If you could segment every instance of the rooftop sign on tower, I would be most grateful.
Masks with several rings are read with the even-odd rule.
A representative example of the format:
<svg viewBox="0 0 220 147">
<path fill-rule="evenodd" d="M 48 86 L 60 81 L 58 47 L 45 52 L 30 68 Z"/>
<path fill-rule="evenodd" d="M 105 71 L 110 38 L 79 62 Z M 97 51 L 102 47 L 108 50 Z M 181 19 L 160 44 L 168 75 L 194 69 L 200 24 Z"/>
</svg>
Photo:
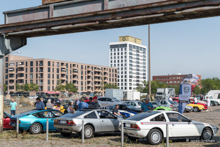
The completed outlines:
<svg viewBox="0 0 220 147">
<path fill-rule="evenodd" d="M 142 44 L 141 41 L 142 40 L 131 36 L 120 36 L 119 38 L 119 42 L 122 42 L 127 41 L 139 44 Z"/>
</svg>

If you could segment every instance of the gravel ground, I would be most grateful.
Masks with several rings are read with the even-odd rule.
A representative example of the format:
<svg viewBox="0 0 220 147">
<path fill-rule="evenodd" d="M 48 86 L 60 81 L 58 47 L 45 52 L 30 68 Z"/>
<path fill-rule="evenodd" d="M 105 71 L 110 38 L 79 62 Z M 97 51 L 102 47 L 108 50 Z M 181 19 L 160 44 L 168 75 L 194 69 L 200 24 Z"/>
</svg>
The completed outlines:
<svg viewBox="0 0 220 147">
<path fill-rule="evenodd" d="M 95 137 L 91 139 L 85 140 L 84 144 L 81 143 L 81 139 L 77 136 L 72 136 L 68 138 L 64 138 L 58 133 L 50 133 L 49 137 L 49 141 L 45 141 L 46 135 L 44 134 L 34 135 L 27 133 L 19 134 L 17 138 L 16 139 L 16 135 L 15 131 L 11 130 L 7 130 L 2 134 L 0 134 L 0 146 L 3 147 L 40 147 L 61 147 L 67 146 L 76 147 L 80 146 L 84 147 L 104 147 L 102 146 L 109 147 L 121 146 L 120 139 L 120 133 L 112 134 L 103 134 L 95 135 Z M 193 112 L 189 113 L 185 113 L 184 115 L 192 119 L 197 121 L 204 122 L 217 126 L 219 126 L 220 122 L 220 106 L 211 107 L 213 108 L 213 112 L 207 111 L 199 112 L 195 113 Z M 218 131 L 216 138 L 215 136 L 211 142 L 202 142 L 199 140 L 192 140 L 188 141 L 184 140 L 172 140 L 170 143 L 170 147 L 192 147 L 190 146 L 197 147 L 203 146 L 206 147 L 220 147 L 220 131 Z M 125 147 L 135 146 L 136 147 L 149 146 L 151 145 L 147 144 L 146 140 L 139 140 L 136 142 L 131 142 L 130 140 L 125 137 Z M 34 108 L 32 107 L 19 108 L 18 113 L 32 109 Z M 161 143 L 158 147 L 162 147 L 165 146 L 165 143 Z M 4 110 L 9 113 L 11 111 L 7 108 Z"/>
</svg>

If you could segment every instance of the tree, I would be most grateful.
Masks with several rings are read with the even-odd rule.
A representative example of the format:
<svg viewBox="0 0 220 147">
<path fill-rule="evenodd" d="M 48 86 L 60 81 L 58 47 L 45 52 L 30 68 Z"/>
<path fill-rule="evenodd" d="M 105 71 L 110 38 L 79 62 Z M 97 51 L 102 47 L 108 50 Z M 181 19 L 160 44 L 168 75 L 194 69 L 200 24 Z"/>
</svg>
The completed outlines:
<svg viewBox="0 0 220 147">
<path fill-rule="evenodd" d="M 118 89 L 118 86 L 116 84 L 106 83 L 104 85 L 104 89 Z"/>
<path fill-rule="evenodd" d="M 36 91 L 36 93 L 39 89 L 39 86 L 36 84 L 32 82 L 29 84 L 29 91 Z"/>
<path fill-rule="evenodd" d="M 77 89 L 73 83 L 68 83 L 65 85 L 65 89 L 69 92 L 73 92 L 76 93 L 77 91 Z"/>
<path fill-rule="evenodd" d="M 8 89 L 6 84 L 4 84 L 4 91 L 8 91 L 6 90 Z"/>
<path fill-rule="evenodd" d="M 194 94 L 200 94 L 201 90 L 200 90 L 199 86 L 196 85 L 193 91 Z"/>
<path fill-rule="evenodd" d="M 204 94 L 205 94 L 211 90 L 216 90 L 220 89 L 220 79 L 218 78 L 211 78 L 213 79 L 208 78 L 206 79 L 201 80 L 201 86 L 202 84 L 201 93 Z"/>
</svg>

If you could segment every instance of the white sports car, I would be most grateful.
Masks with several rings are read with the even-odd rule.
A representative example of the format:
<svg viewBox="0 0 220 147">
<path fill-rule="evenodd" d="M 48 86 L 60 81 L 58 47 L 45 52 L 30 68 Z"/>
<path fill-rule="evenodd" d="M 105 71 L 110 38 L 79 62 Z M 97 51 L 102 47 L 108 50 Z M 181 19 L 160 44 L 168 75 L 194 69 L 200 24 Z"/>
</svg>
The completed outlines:
<svg viewBox="0 0 220 147">
<path fill-rule="evenodd" d="M 124 132 L 128 137 L 131 140 L 135 140 L 140 138 L 144 138 L 146 137 L 149 143 L 153 145 L 157 145 L 157 144 L 161 143 L 162 139 L 166 138 L 166 124 L 169 124 L 169 137 L 172 138 L 195 138 L 199 137 L 204 140 L 211 140 L 213 136 L 216 136 L 216 134 L 219 129 L 216 127 L 207 123 L 197 122 L 190 119 L 177 112 L 173 111 L 150 111 L 142 113 L 141 113 L 123 120 L 124 126 Z M 119 125 L 119 129 L 121 132 L 121 121 Z"/>
</svg>

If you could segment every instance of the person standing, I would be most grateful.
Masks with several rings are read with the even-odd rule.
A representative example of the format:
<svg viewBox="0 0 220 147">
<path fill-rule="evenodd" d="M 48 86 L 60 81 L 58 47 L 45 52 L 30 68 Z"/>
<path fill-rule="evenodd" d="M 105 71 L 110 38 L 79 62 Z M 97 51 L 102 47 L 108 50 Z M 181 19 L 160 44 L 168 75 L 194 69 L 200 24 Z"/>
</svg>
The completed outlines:
<svg viewBox="0 0 220 147">
<path fill-rule="evenodd" d="M 153 110 L 153 106 L 151 102 L 150 101 L 149 103 L 150 99 L 148 96 L 143 104 L 142 102 L 141 109 L 141 111 L 144 112 L 146 112 L 150 110 Z"/>
<path fill-rule="evenodd" d="M 207 105 L 208 107 L 207 111 L 210 111 L 208 110 L 212 111 L 211 105 L 211 101 L 209 97 L 207 97 Z"/>
<path fill-rule="evenodd" d="M 11 110 L 11 114 L 12 116 L 16 115 L 16 110 L 18 109 L 17 104 L 14 100 L 13 98 L 10 103 Z"/>
<path fill-rule="evenodd" d="M 88 104 L 85 102 L 85 98 L 81 98 L 81 101 L 79 105 L 78 104 L 78 108 L 79 110 L 88 108 Z"/>
<path fill-rule="evenodd" d="M 203 101 L 203 97 L 204 96 L 200 95 L 200 100 Z"/>
<path fill-rule="evenodd" d="M 69 102 L 68 105 L 67 112 L 70 113 L 74 113 L 73 107 L 71 102 Z"/>
<path fill-rule="evenodd" d="M 172 96 L 170 96 L 169 99 L 171 101 L 173 101 Z"/>
<path fill-rule="evenodd" d="M 44 110 L 45 109 L 45 105 L 44 104 L 39 97 L 38 99 L 37 97 L 36 102 L 36 109 L 40 110 Z"/>
<path fill-rule="evenodd" d="M 113 110 L 113 114 L 116 115 L 122 115 L 118 112 L 119 106 L 117 104 Z"/>
<path fill-rule="evenodd" d="M 97 98 L 96 95 L 93 99 L 94 103 L 93 108 L 95 109 L 99 109 L 100 105 L 99 107 L 99 104 L 97 100 Z"/>
<path fill-rule="evenodd" d="M 51 99 L 48 100 L 46 105 L 47 109 L 53 109 L 53 106 L 51 102 Z"/>
<path fill-rule="evenodd" d="M 194 104 L 197 104 L 198 102 L 196 95 L 194 95 Z"/>
<path fill-rule="evenodd" d="M 94 102 L 92 102 L 92 97 L 90 97 L 88 102 L 87 103 L 89 108 L 93 108 Z"/>
</svg>

